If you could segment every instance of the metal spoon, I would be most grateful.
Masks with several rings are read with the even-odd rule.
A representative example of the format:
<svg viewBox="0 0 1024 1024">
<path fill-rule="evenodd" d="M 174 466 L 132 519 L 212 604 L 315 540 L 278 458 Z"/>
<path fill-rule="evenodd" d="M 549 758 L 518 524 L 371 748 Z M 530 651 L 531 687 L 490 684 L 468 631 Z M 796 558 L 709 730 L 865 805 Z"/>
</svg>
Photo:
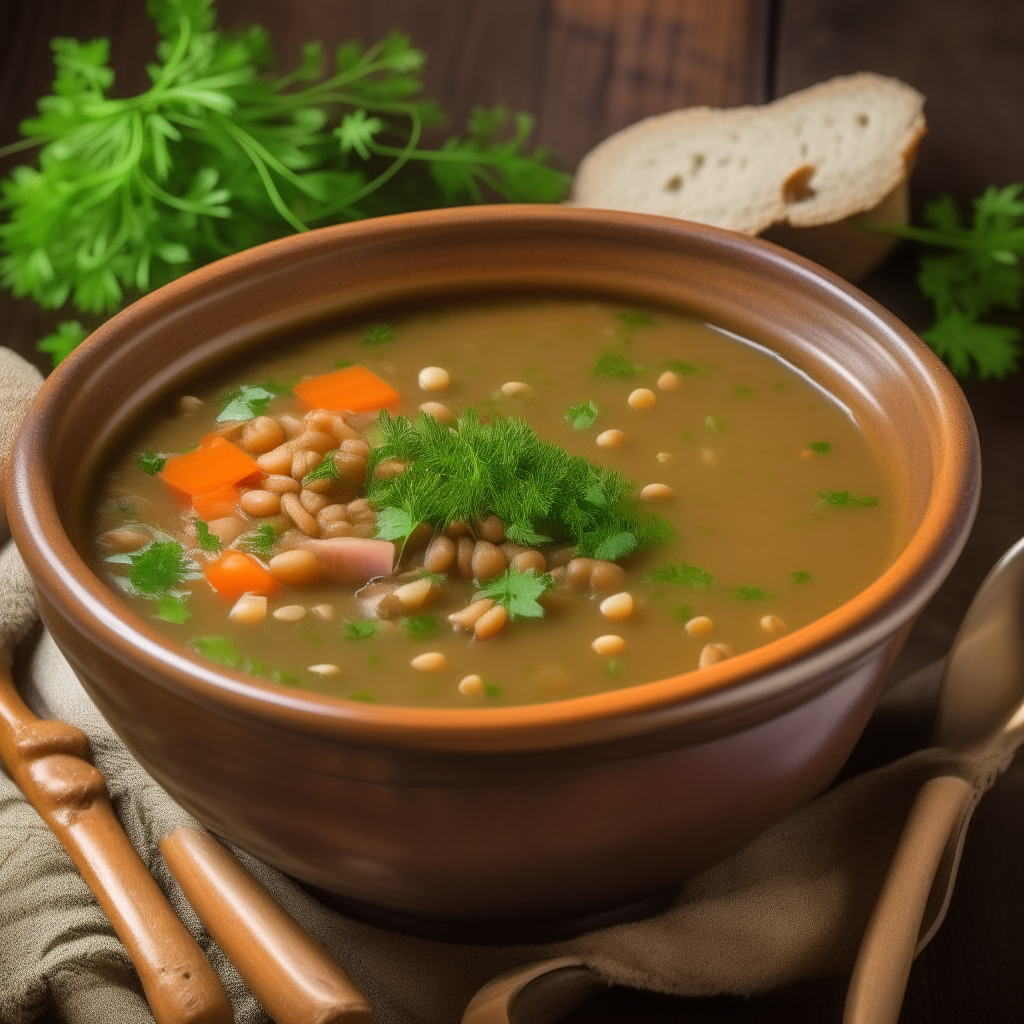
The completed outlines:
<svg viewBox="0 0 1024 1024">
<path fill-rule="evenodd" d="M 912 960 L 920 944 L 926 911 L 931 925 L 923 932 L 927 936 L 949 896 L 963 836 L 965 815 L 976 795 L 973 786 L 955 775 L 941 775 L 927 780 L 915 798 L 859 951 L 847 995 L 843 1024 L 897 1024 Z M 932 744 L 956 752 L 993 742 L 1001 733 L 1024 724 L 1024 538 L 1005 554 L 980 586 L 955 639 L 945 665 Z M 547 1015 L 525 1005 L 524 997 L 542 983 L 549 1003 L 557 1001 L 563 1013 L 587 1000 L 602 983 L 575 957 L 561 957 L 520 966 L 497 976 L 480 989 L 467 1007 L 461 1024 L 506 1024 L 523 1021 L 540 1024 Z"/>
<path fill-rule="evenodd" d="M 936 919 L 948 899 L 963 836 L 962 822 L 976 794 L 972 786 L 955 775 L 943 775 L 930 779 L 920 790 L 909 815 L 860 948 L 847 995 L 843 1024 L 896 1024 L 912 962 L 920 943 L 926 910 Z M 1024 538 L 1008 550 L 982 583 L 958 632 L 945 665 L 932 744 L 956 752 L 987 745 L 1024 721 Z"/>
</svg>

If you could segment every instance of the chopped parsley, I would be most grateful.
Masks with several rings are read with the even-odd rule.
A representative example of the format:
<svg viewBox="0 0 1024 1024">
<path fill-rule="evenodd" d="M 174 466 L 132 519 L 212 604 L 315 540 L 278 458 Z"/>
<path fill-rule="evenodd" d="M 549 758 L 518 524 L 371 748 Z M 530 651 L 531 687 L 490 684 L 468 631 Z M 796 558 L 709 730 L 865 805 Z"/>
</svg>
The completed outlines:
<svg viewBox="0 0 1024 1024">
<path fill-rule="evenodd" d="M 613 350 L 607 350 L 598 357 L 592 369 L 593 375 L 621 379 L 631 377 L 642 371 L 643 367 L 633 363 L 623 353 Z"/>
<path fill-rule="evenodd" d="M 612 657 L 606 661 L 602 669 L 605 674 L 613 678 L 620 678 L 624 675 L 625 669 L 622 661 L 618 658 Z"/>
<path fill-rule="evenodd" d="M 790 572 L 790 577 L 794 584 L 800 585 L 808 582 L 813 578 L 811 573 L 801 570 Z"/>
<path fill-rule="evenodd" d="M 137 467 L 147 474 L 152 476 L 160 472 L 164 469 L 168 456 L 164 453 L 157 452 L 153 450 L 147 450 L 136 454 L 135 462 Z"/>
<path fill-rule="evenodd" d="M 505 608 L 511 621 L 520 618 L 540 618 L 544 616 L 544 610 L 538 600 L 555 586 L 551 575 L 546 573 L 538 575 L 533 568 L 523 572 L 512 566 L 507 569 L 497 577 L 484 583 L 476 582 L 481 596 L 489 598 Z"/>
<path fill-rule="evenodd" d="M 239 546 L 251 553 L 267 558 L 271 553 L 277 541 L 277 534 L 272 524 L 263 522 L 256 531 L 246 536 L 239 542 Z"/>
<path fill-rule="evenodd" d="M 166 594 L 159 597 L 155 617 L 171 623 L 182 624 L 190 618 L 191 614 L 184 600 L 180 597 L 170 594 Z"/>
<path fill-rule="evenodd" d="M 129 581 L 136 592 L 143 595 L 153 596 L 165 594 L 190 576 L 191 562 L 187 557 L 181 544 L 175 541 L 152 542 L 140 551 L 129 555 L 131 566 L 128 576 Z"/>
<path fill-rule="evenodd" d="M 221 546 L 220 538 L 210 532 L 208 523 L 204 520 L 198 519 L 195 523 L 196 534 L 199 545 L 203 550 L 212 552 L 220 550 Z"/>
<path fill-rule="evenodd" d="M 751 601 L 758 601 L 767 599 L 769 595 L 767 591 L 762 588 L 755 586 L 745 586 L 739 585 L 734 590 L 734 594 L 742 600 Z"/>
<path fill-rule="evenodd" d="M 188 644 L 197 653 L 208 660 L 227 667 L 236 668 L 241 665 L 242 659 L 231 637 L 216 635 L 195 636 Z"/>
<path fill-rule="evenodd" d="M 878 505 L 880 499 L 876 496 L 855 497 L 851 491 L 817 490 L 819 499 L 816 505 L 831 507 L 872 507 Z"/>
<path fill-rule="evenodd" d="M 418 640 L 432 639 L 440 633 L 440 625 L 436 617 L 432 615 L 425 614 L 406 618 L 403 621 L 404 628 L 411 637 Z"/>
<path fill-rule="evenodd" d="M 631 330 L 640 328 L 654 326 L 654 321 L 653 317 L 649 312 L 640 310 L 634 310 L 630 311 L 623 311 L 616 314 L 616 320 L 625 328 Z"/>
<path fill-rule="evenodd" d="M 672 617 L 677 621 L 685 623 L 694 617 L 694 609 L 692 605 L 686 604 L 681 604 L 676 606 L 672 610 Z"/>
<path fill-rule="evenodd" d="M 363 640 L 372 638 L 378 634 L 378 622 L 375 620 L 349 620 L 343 624 L 341 633 L 344 639 L 351 640 Z"/>
<path fill-rule="evenodd" d="M 600 414 L 600 410 L 592 400 L 587 401 L 576 405 L 572 405 L 567 408 L 563 416 L 564 420 L 572 426 L 574 430 L 586 430 L 593 426 Z"/>
<path fill-rule="evenodd" d="M 489 681 L 485 681 L 484 686 L 485 696 L 492 699 L 500 698 L 503 694 L 503 688 L 497 684 Z"/>
<path fill-rule="evenodd" d="M 664 364 L 666 368 L 681 376 L 685 376 L 692 375 L 698 372 L 698 367 L 691 363 L 683 361 L 669 361 Z"/>
<path fill-rule="evenodd" d="M 377 699 L 373 694 L 367 691 L 356 691 L 346 695 L 348 700 L 370 703 L 376 703 Z"/>
<path fill-rule="evenodd" d="M 651 582 L 664 582 L 687 586 L 696 589 L 705 589 L 715 584 L 715 578 L 706 570 L 683 561 L 678 565 L 667 563 L 649 573 L 646 579 Z"/>
<path fill-rule="evenodd" d="M 718 418 L 712 415 L 708 415 L 705 419 L 705 425 L 708 429 L 718 431 L 725 431 L 725 424 Z"/>
<path fill-rule="evenodd" d="M 269 379 L 258 385 L 241 385 L 231 388 L 225 396 L 225 403 L 215 422 L 241 421 L 264 415 L 272 399 L 279 396 L 292 394 L 291 386 Z"/>
<path fill-rule="evenodd" d="M 807 444 L 807 447 L 810 451 L 821 454 L 829 454 L 831 451 L 831 446 L 830 442 L 824 441 L 812 441 Z"/>
<path fill-rule="evenodd" d="M 361 340 L 361 344 L 365 346 L 377 346 L 394 340 L 395 336 L 395 332 L 393 327 L 385 323 L 379 323 L 370 326 L 364 333 Z"/>
<path fill-rule="evenodd" d="M 336 481 L 340 480 L 341 476 L 334 459 L 337 450 L 331 450 L 326 453 L 320 463 L 315 467 L 303 478 L 302 483 L 304 487 L 315 481 L 325 479 Z"/>
</svg>

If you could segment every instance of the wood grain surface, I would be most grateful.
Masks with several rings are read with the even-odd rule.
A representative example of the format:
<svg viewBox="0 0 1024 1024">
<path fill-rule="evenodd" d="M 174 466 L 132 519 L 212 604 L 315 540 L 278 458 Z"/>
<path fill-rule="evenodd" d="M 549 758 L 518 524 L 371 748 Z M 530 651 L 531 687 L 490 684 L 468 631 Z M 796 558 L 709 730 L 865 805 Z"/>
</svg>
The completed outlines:
<svg viewBox="0 0 1024 1024">
<path fill-rule="evenodd" d="M 285 67 L 295 64 L 300 43 L 316 37 L 330 44 L 353 37 L 369 41 L 398 26 L 428 53 L 427 91 L 451 112 L 454 131 L 474 104 L 502 104 L 537 115 L 536 140 L 550 147 L 561 166 L 571 170 L 583 152 L 610 132 L 641 117 L 688 104 L 735 104 L 784 94 L 830 76 L 865 69 L 899 76 L 927 93 L 929 130 L 911 186 L 916 210 L 926 198 L 948 190 L 964 203 L 987 186 L 1024 178 L 1024 4 L 1011 0 L 565 0 L 220 0 L 221 22 L 232 28 L 259 21 L 269 29 Z M 912 970 L 902 1024 L 1020 1021 L 1024 1015 L 1024 870 L 1024 767 L 1019 762 L 982 803 L 968 837 L 960 879 L 945 926 Z M 945 652 L 970 598 L 988 569 L 1024 528 L 1024 384 L 1024 374 L 1003 382 L 972 382 L 964 386 L 978 422 L 984 461 L 984 490 L 979 520 L 959 565 L 919 621 L 896 670 L 905 673 Z M 50 82 L 48 39 L 53 35 L 111 36 L 121 95 L 145 86 L 144 66 L 155 38 L 138 0 L 0 0 L 0 145 L 16 139 L 16 126 Z M 574 1024 L 635 1021 L 776 1022 L 817 1024 L 841 1019 L 844 987 L 840 979 L 761 999 L 686 1000 L 613 989 L 572 1016 Z M 928 325 L 928 312 L 914 285 L 915 255 L 903 248 L 864 287 L 919 331 Z M 60 318 L 3 295 L 0 299 L 0 340 L 32 357 L 34 341 Z"/>
</svg>

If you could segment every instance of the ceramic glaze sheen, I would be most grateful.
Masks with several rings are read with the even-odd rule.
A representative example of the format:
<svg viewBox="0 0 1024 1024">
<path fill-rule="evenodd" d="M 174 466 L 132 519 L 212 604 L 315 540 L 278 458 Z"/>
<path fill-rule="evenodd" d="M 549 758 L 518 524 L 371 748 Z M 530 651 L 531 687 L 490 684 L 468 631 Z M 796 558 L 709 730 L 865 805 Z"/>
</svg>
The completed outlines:
<svg viewBox="0 0 1024 1024">
<path fill-rule="evenodd" d="M 622 905 L 657 892 L 730 853 L 823 788 L 839 769 L 871 711 L 881 680 L 911 622 L 947 574 L 965 541 L 976 508 L 979 482 L 977 439 L 963 395 L 932 353 L 892 317 L 840 280 L 766 243 L 680 222 L 598 211 L 509 207 L 429 212 L 337 227 L 279 241 L 206 267 L 141 300 L 102 327 L 45 384 L 18 441 L 7 501 L 13 532 L 34 577 L 45 621 L 100 709 L 153 776 L 212 829 L 300 879 L 419 926 L 532 924 Z M 81 559 L 87 483 L 112 438 L 178 382 L 261 342 L 291 336 L 390 301 L 462 296 L 502 288 L 577 292 L 685 311 L 776 350 L 853 411 L 898 491 L 900 553 L 876 581 L 833 611 L 779 640 L 706 669 L 620 690 L 540 705 L 475 710 L 366 706 L 259 683 L 189 656 L 162 639 L 105 587 Z"/>
</svg>

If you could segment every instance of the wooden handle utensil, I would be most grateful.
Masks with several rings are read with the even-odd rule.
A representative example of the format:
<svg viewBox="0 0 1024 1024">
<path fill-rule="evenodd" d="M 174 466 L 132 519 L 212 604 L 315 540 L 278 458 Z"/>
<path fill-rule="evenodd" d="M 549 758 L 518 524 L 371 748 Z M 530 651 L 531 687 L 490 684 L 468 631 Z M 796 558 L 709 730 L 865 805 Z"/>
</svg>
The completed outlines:
<svg viewBox="0 0 1024 1024">
<path fill-rule="evenodd" d="M 234 1019 L 226 993 L 196 942 L 182 924 L 126 836 L 112 809 L 104 777 L 88 760 L 88 739 L 80 730 L 62 722 L 41 720 L 22 701 L 6 668 L 0 669 L 0 756 L 16 784 L 65 848 L 109 919 L 137 971 L 157 1024 L 230 1024 Z"/>
</svg>

